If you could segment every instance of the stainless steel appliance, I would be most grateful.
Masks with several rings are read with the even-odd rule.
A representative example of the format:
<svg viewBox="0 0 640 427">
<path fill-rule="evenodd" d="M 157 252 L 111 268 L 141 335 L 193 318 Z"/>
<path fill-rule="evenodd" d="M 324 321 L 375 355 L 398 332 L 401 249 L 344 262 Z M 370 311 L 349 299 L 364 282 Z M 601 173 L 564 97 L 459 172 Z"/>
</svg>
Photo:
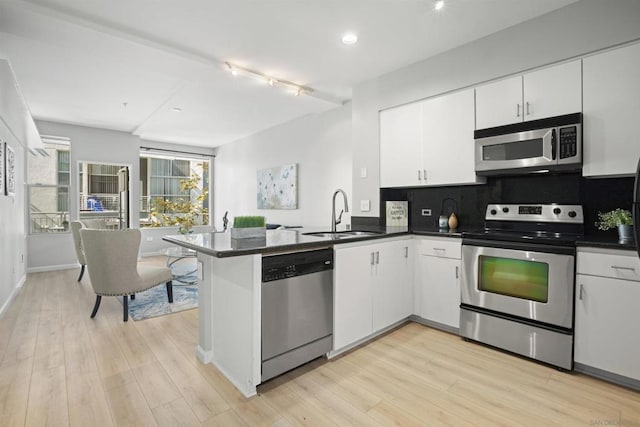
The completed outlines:
<svg viewBox="0 0 640 427">
<path fill-rule="evenodd" d="M 262 369 L 261 380 L 265 381 L 292 369 L 327 353 L 332 349 L 333 315 L 333 250 L 329 248 L 320 250 L 268 256 L 262 256 L 262 295 L 261 310 L 262 332 L 261 336 L 262 350 Z"/>
<path fill-rule="evenodd" d="M 568 171 L 582 169 L 582 113 L 566 115 L 486 129 L 476 130 L 474 134 L 475 142 L 475 158 L 476 174 L 481 175 L 498 175 L 550 171 Z"/>
<path fill-rule="evenodd" d="M 491 345 L 568 370 L 573 368 L 573 325 L 575 274 L 575 241 L 583 232 L 583 212 L 581 206 L 549 204 L 511 205 L 488 205 L 485 218 L 485 229 L 481 232 L 464 234 L 462 252 L 460 332 L 463 337 Z"/>
</svg>

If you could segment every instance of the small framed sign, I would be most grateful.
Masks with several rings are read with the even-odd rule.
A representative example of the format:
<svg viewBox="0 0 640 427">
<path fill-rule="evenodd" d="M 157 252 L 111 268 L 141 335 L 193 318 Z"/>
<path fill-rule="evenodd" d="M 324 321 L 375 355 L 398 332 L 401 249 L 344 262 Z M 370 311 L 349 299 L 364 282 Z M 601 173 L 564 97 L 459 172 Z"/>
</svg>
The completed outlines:
<svg viewBox="0 0 640 427">
<path fill-rule="evenodd" d="M 5 161 L 4 173 L 5 175 L 5 194 L 10 196 L 14 196 L 16 191 L 16 161 L 15 152 L 6 142 L 4 143 L 5 149 L 5 155 L 4 153 Z"/>
<path fill-rule="evenodd" d="M 386 201 L 386 226 L 391 227 L 408 226 L 408 201 Z"/>
</svg>

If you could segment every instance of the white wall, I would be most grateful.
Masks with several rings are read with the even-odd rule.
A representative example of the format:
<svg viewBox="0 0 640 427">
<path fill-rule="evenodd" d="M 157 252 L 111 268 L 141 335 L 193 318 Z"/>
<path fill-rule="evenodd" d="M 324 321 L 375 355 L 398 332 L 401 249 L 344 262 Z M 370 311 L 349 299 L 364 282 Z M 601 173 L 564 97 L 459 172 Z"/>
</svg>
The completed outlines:
<svg viewBox="0 0 640 427">
<path fill-rule="evenodd" d="M 353 91 L 352 109 L 353 119 L 353 185 L 354 215 L 379 217 L 379 159 L 378 114 L 380 110 L 458 89 L 585 54 L 640 38 L 640 1 L 634 0 L 603 1 L 599 0 L 581 0 L 562 9 L 507 29 L 460 47 L 356 86 Z M 371 212 L 361 212 L 359 208 L 360 200 L 371 200 Z M 366 179 L 359 178 L 361 167 L 366 167 L 369 173 Z"/>
<path fill-rule="evenodd" d="M 351 200 L 351 157 L 352 153 L 351 134 L 351 106 L 348 104 L 321 114 L 306 116 L 221 147 L 217 150 L 214 168 L 214 195 L 215 225 L 219 230 L 222 226 L 222 217 L 227 210 L 231 221 L 234 216 L 247 215 L 266 215 L 267 222 L 285 225 L 331 226 L 331 196 L 338 187 L 344 189 Z M 292 163 L 298 163 L 298 210 L 257 210 L 257 170 Z M 349 220 L 347 214 L 342 219 Z M 340 199 L 338 206 L 343 207 Z"/>
<path fill-rule="evenodd" d="M 67 136 L 71 139 L 70 204 L 70 220 L 78 220 L 78 161 L 84 161 L 125 165 L 130 166 L 130 188 L 131 228 L 139 228 L 139 207 L 140 189 L 139 162 L 140 146 L 168 149 L 178 149 L 185 151 L 211 154 L 212 150 L 192 147 L 178 146 L 150 141 L 142 141 L 136 136 L 129 133 L 46 121 L 35 121 L 41 135 Z M 60 268 L 69 268 L 78 265 L 70 233 L 51 233 L 28 235 L 28 271 L 42 271 Z M 175 228 L 163 229 L 143 230 L 143 234 L 140 251 L 142 255 L 160 253 L 171 244 L 161 241 L 161 235 L 175 234 Z M 148 242 L 146 232 L 152 240 Z"/>
<path fill-rule="evenodd" d="M 24 156 L 25 150 L 6 126 L 0 114 L 0 141 L 4 140 L 15 151 L 16 159 L 17 184 L 16 195 L 11 197 L 0 194 L 0 317 L 14 296 L 17 290 L 26 278 L 26 269 L 24 260 L 26 255 L 25 226 L 25 212 L 26 188 L 24 184 L 25 177 Z"/>
</svg>

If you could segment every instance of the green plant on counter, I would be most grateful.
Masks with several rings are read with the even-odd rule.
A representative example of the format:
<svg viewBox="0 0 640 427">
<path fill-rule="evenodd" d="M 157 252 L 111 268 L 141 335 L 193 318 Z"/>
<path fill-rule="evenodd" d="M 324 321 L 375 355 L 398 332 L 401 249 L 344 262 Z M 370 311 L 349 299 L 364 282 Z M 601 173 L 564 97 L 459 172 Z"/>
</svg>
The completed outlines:
<svg viewBox="0 0 640 427">
<path fill-rule="evenodd" d="M 265 216 L 238 216 L 234 218 L 233 228 L 243 228 L 262 227 L 266 226 Z"/>
<path fill-rule="evenodd" d="M 605 213 L 599 212 L 598 217 L 599 221 L 596 221 L 595 226 L 599 229 L 605 231 L 610 229 L 615 228 L 620 225 L 633 225 L 633 221 L 632 216 L 630 211 L 618 208 L 612 211 L 606 212 Z"/>
</svg>

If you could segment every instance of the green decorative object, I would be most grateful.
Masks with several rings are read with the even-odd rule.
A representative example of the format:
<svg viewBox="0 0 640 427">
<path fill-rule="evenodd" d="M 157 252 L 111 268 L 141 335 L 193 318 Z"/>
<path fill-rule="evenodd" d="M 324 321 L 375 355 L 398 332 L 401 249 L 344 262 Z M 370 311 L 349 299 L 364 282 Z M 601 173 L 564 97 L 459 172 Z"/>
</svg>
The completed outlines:
<svg viewBox="0 0 640 427">
<path fill-rule="evenodd" d="M 604 231 L 617 227 L 621 225 L 633 225 L 632 215 L 630 211 L 618 208 L 618 209 L 603 213 L 601 212 L 598 213 L 598 219 L 600 220 L 595 223 L 596 227 L 601 230 Z"/>
<path fill-rule="evenodd" d="M 618 236 L 621 243 L 629 242 L 633 240 L 633 219 L 630 211 L 618 208 L 612 211 L 603 213 L 599 212 L 598 215 L 599 220 L 595 224 L 598 229 L 605 231 L 614 228 L 618 228 Z"/>
<path fill-rule="evenodd" d="M 266 222 L 264 216 L 239 216 L 234 218 L 233 227 L 231 230 L 231 239 L 266 239 Z"/>
</svg>

